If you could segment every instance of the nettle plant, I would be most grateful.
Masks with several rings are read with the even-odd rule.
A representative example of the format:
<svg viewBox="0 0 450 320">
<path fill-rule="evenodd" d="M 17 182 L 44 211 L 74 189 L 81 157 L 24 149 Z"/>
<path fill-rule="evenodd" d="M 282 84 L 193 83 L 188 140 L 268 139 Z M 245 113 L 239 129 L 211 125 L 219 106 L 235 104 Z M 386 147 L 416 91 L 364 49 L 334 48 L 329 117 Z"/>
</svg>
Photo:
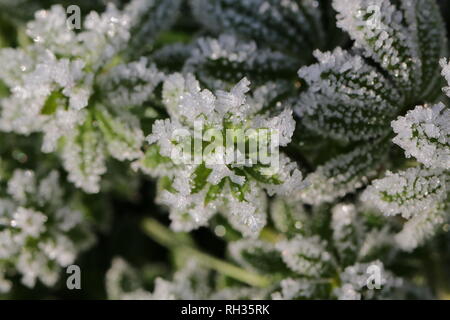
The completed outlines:
<svg viewBox="0 0 450 320">
<path fill-rule="evenodd" d="M 106 239 L 126 249 L 109 252 L 104 286 L 110 299 L 372 299 L 446 297 L 445 260 L 450 252 L 448 244 L 450 161 L 450 69 L 444 11 L 435 0 L 163 0 L 116 1 L 105 6 L 99 1 L 80 3 L 83 23 L 79 29 L 70 27 L 66 2 L 1 0 L 0 31 L 0 139 L 6 143 L 0 144 L 0 291 L 15 296 L 19 282 L 33 289 L 37 280 L 49 287 L 61 288 L 63 268 L 75 263 L 86 269 L 84 256 L 104 249 Z M 172 259 L 129 248 L 144 247 L 145 240 L 134 239 L 141 231 L 168 250 Z M 123 219 L 135 220 L 136 213 L 145 215 L 141 224 L 133 223 L 124 235 Z M 427 265 L 432 264 L 442 279 L 428 275 Z M 95 245 L 95 236 L 102 233 L 100 244 Z M 32 19 L 26 7 L 36 11 Z"/>
</svg>

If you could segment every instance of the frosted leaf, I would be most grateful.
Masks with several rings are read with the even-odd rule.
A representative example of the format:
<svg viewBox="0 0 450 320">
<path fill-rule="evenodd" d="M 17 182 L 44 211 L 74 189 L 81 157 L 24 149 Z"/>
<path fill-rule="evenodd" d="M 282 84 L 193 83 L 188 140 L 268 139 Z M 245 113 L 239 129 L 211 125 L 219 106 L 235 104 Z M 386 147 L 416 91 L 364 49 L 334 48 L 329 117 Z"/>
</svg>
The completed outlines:
<svg viewBox="0 0 450 320">
<path fill-rule="evenodd" d="M 158 71 L 154 65 L 147 65 L 149 64 L 146 58 L 141 58 L 139 61 L 126 64 L 122 64 L 115 67 L 106 74 L 101 77 L 99 81 L 105 95 L 104 99 L 107 104 L 116 108 L 132 106 L 139 106 L 151 97 L 156 86 L 160 83 L 163 78 L 163 74 Z"/>
<path fill-rule="evenodd" d="M 208 90 L 201 90 L 198 82 L 190 73 L 185 77 L 178 73 L 171 75 L 164 81 L 163 90 L 163 99 L 168 109 L 169 114 L 173 120 L 177 120 L 181 122 L 185 121 L 193 126 L 193 122 L 202 116 L 204 116 L 211 121 L 215 121 L 216 118 L 213 112 L 214 106 L 216 99 L 212 93 Z"/>
<path fill-rule="evenodd" d="M 229 90 L 219 90 L 214 93 L 206 89 L 202 89 L 193 75 L 174 74 L 167 77 L 163 85 L 163 100 L 170 115 L 169 119 L 154 121 L 152 132 L 146 139 L 150 145 L 143 157 L 133 165 L 135 169 L 140 169 L 146 173 L 160 178 L 160 186 L 165 185 L 158 191 L 158 202 L 169 207 L 172 226 L 175 230 L 187 231 L 206 224 L 211 216 L 218 211 L 228 218 L 232 226 L 247 236 L 255 237 L 266 223 L 265 202 L 264 189 L 269 195 L 278 194 L 289 194 L 304 187 L 301 173 L 296 164 L 283 154 L 278 154 L 278 148 L 289 144 L 296 125 L 291 111 L 285 110 L 273 115 L 261 112 L 262 104 L 253 100 L 247 101 L 250 89 L 248 80 L 244 78 Z M 268 164 L 261 161 L 249 147 L 234 146 L 242 137 L 245 144 L 271 142 L 267 147 Z M 186 152 L 180 152 L 180 146 L 184 146 Z M 226 140 L 234 142 L 230 148 Z"/>
<path fill-rule="evenodd" d="M 277 249 L 281 252 L 283 260 L 292 271 L 294 271 L 303 276 L 312 277 L 319 277 L 325 273 L 331 261 L 331 255 L 325 250 L 326 243 L 317 236 L 308 238 L 299 235 L 288 241 L 282 241 L 277 244 Z"/>
<path fill-rule="evenodd" d="M 208 221 L 215 213 L 213 208 L 209 208 L 196 205 L 192 203 L 194 200 L 191 198 L 183 200 L 183 203 L 187 203 L 191 204 L 188 208 L 184 209 L 172 208 L 171 207 L 169 217 L 171 220 L 171 227 L 174 231 L 181 232 L 189 232 L 203 226 L 207 225 Z M 165 205 L 169 207 L 173 205 L 175 199 L 181 199 L 181 197 L 174 197 L 170 192 L 166 192 L 160 195 L 157 199 L 157 203 Z"/>
<path fill-rule="evenodd" d="M 189 258 L 185 263 L 182 268 L 175 273 L 173 279 L 173 283 L 175 288 L 174 293 L 177 299 L 186 300 L 199 300 L 204 299 L 210 295 L 210 286 L 208 282 L 208 278 L 210 275 L 209 270 L 205 268 L 194 258 Z"/>
<path fill-rule="evenodd" d="M 292 84 L 290 81 L 282 79 L 276 79 L 276 81 L 270 81 L 258 86 L 253 90 L 251 95 L 247 99 L 248 104 L 256 111 L 277 110 L 281 110 L 284 108 L 288 108 L 290 109 L 294 102 L 288 98 L 292 93 Z"/>
<path fill-rule="evenodd" d="M 82 124 L 85 119 L 86 115 L 84 112 L 79 112 L 71 109 L 67 110 L 60 110 L 62 109 L 56 111 L 54 118 L 50 120 L 45 123 L 42 129 L 44 133 L 42 148 L 42 152 L 48 153 L 56 151 L 59 139 L 67 135 L 69 135 L 75 130 L 77 126 Z"/>
<path fill-rule="evenodd" d="M 39 247 L 50 259 L 54 260 L 63 267 L 66 267 L 75 261 L 76 255 L 76 251 L 73 242 L 67 237 L 59 233 L 54 239 L 50 239 L 46 241 L 39 243 Z"/>
<path fill-rule="evenodd" d="M 387 85 L 391 82 L 373 67 L 368 64 L 359 56 L 354 56 L 338 47 L 332 52 L 322 53 L 316 50 L 315 55 L 320 62 L 311 66 L 300 68 L 299 77 L 305 80 L 308 86 L 308 90 L 301 94 L 296 104 L 295 111 L 301 118 L 303 125 L 310 129 L 330 138 L 355 141 L 379 137 L 388 131 L 388 123 L 393 118 L 403 99 L 393 85 Z"/>
<path fill-rule="evenodd" d="M 278 140 L 279 146 L 287 146 L 291 140 L 291 136 L 292 137 L 295 130 L 295 121 L 292 115 L 292 110 L 285 109 L 278 115 L 271 118 L 267 119 L 267 117 L 255 117 L 253 120 L 253 126 L 260 128 L 268 128 L 273 129 L 278 131 L 279 141 Z"/>
<path fill-rule="evenodd" d="M 440 62 L 441 68 L 442 66 L 442 71 L 441 73 L 447 82 L 449 86 L 449 87 L 444 87 L 443 89 L 446 94 L 450 97 L 450 66 L 450 62 L 447 61 L 447 59 L 442 59 Z"/>
<path fill-rule="evenodd" d="M 313 299 L 317 295 L 316 289 L 316 285 L 311 281 L 303 279 L 298 279 L 288 278 L 284 279 L 280 282 L 281 290 L 282 291 L 273 293 L 271 297 L 274 300 L 283 300 L 306 299 Z"/>
<path fill-rule="evenodd" d="M 187 59 L 191 56 L 191 52 L 193 45 L 190 43 L 181 43 L 177 42 L 166 45 L 159 49 L 157 49 L 151 54 L 151 58 L 160 70 L 174 72 L 178 71 L 182 69 Z"/>
<path fill-rule="evenodd" d="M 375 181 L 364 192 L 362 196 L 362 200 L 376 207 L 386 215 L 393 215 L 400 214 L 407 219 L 428 211 L 434 208 L 440 202 L 446 200 L 448 189 L 449 175 L 440 170 L 436 170 L 420 168 L 412 168 L 398 173 L 387 172 L 386 177 Z"/>
<path fill-rule="evenodd" d="M 349 193 L 353 192 L 367 184 L 371 178 L 377 175 L 377 170 L 380 165 L 381 161 L 386 155 L 386 145 L 382 142 L 372 142 L 363 145 L 357 146 L 352 151 L 338 155 L 319 167 L 305 178 L 306 188 L 297 193 L 297 197 L 304 202 L 310 204 L 320 204 L 324 202 L 332 202 L 338 198 L 342 197 Z"/>
<path fill-rule="evenodd" d="M 445 208 L 442 204 L 437 206 L 424 210 L 405 223 L 402 230 L 395 236 L 395 241 L 400 248 L 407 251 L 411 251 L 421 245 L 430 238 L 435 235 L 438 230 L 448 219 L 448 213 L 445 212 Z"/>
<path fill-rule="evenodd" d="M 234 260 L 247 269 L 253 270 L 257 272 L 271 274 L 285 272 L 287 271 L 286 267 L 282 259 L 279 250 L 278 252 L 273 244 L 256 240 L 239 240 L 241 241 L 232 242 L 228 248 L 231 255 Z"/>
<path fill-rule="evenodd" d="M 365 261 L 375 255 L 379 254 L 380 250 L 381 249 L 392 246 L 394 242 L 393 236 L 394 236 L 389 226 L 384 226 L 383 228 L 379 229 L 366 230 L 364 239 L 361 241 L 359 250 L 358 255 L 358 259 L 361 261 Z"/>
<path fill-rule="evenodd" d="M 0 130 L 7 132 L 15 132 L 21 134 L 29 135 L 29 134 L 40 130 L 45 122 L 45 117 L 40 114 L 40 110 L 46 99 L 46 96 L 39 96 L 32 98 L 31 97 L 24 99 L 16 99 L 14 92 L 13 95 L 2 100 L 2 106 L 0 120 Z"/>
<path fill-rule="evenodd" d="M 227 217 L 231 225 L 245 236 L 255 238 L 260 232 L 267 222 L 267 217 L 266 212 L 267 202 L 266 197 L 260 188 L 253 182 L 247 185 L 249 190 L 244 194 L 241 194 L 241 191 L 231 191 L 231 194 L 223 194 L 225 205 L 219 207 L 221 212 Z M 232 188 L 240 189 L 235 184 Z M 240 190 L 245 190 L 245 187 Z"/>
<path fill-rule="evenodd" d="M 64 167 L 69 174 L 67 179 L 78 187 L 89 193 L 97 193 L 100 188 L 100 176 L 105 173 L 106 169 L 105 162 L 104 146 L 98 133 L 88 126 L 80 127 L 79 131 L 74 131 L 71 135 L 66 137 L 64 148 L 62 152 L 63 163 Z"/>
<path fill-rule="evenodd" d="M 433 106 L 419 106 L 409 112 L 403 117 L 399 117 L 398 120 L 392 122 L 392 128 L 397 135 L 392 141 L 404 149 L 407 157 L 414 157 L 428 167 L 446 169 L 450 169 L 450 111 L 444 104 L 440 103 Z"/>
<path fill-rule="evenodd" d="M 140 289 L 140 284 L 139 277 L 137 271 L 133 268 L 123 259 L 119 257 L 114 257 L 111 263 L 111 266 L 106 273 L 105 279 L 106 291 L 109 299 L 121 299 L 124 294 L 129 294 L 131 290 L 131 292 L 135 292 Z"/>
<path fill-rule="evenodd" d="M 16 254 L 20 251 L 20 247 L 24 244 L 23 243 L 24 238 L 22 237 L 18 238 L 14 236 L 14 233 L 10 230 L 2 230 L 0 233 L 0 241 L 1 239 L 0 248 L 0 258 L 2 259 L 6 259 Z"/>
<path fill-rule="evenodd" d="M 119 160 L 133 160 L 142 156 L 141 146 L 144 141 L 144 136 L 137 118 L 131 114 L 121 113 L 120 116 L 114 116 L 105 108 L 97 107 L 96 116 L 98 126 L 103 135 L 107 150 L 111 156 Z"/>
<path fill-rule="evenodd" d="M 22 234 L 26 236 L 37 237 L 46 230 L 45 229 L 44 225 L 47 219 L 47 217 L 43 213 L 21 207 L 19 207 L 13 215 L 13 219 L 11 223 L 12 226 L 21 230 Z"/>
<path fill-rule="evenodd" d="M 353 257 L 355 252 L 357 251 L 357 242 L 355 229 L 357 227 L 355 222 L 357 213 L 354 205 L 350 204 L 339 204 L 334 206 L 332 210 L 332 216 L 331 227 L 333 232 L 332 235 L 334 246 L 338 251 L 341 258 L 341 263 L 345 263 L 348 259 Z"/>
<path fill-rule="evenodd" d="M 401 3 L 401 8 L 409 27 L 409 35 L 413 37 L 413 41 L 417 42 L 419 54 L 421 61 L 422 72 L 421 87 L 422 85 L 421 96 L 430 102 L 436 96 L 435 92 L 439 85 L 440 80 L 438 76 L 439 72 L 439 59 L 444 56 L 448 55 L 446 31 L 445 26 L 438 3 L 434 0 L 403 0 Z"/>
<path fill-rule="evenodd" d="M 269 177 L 273 175 L 275 183 L 270 179 L 262 178 L 261 180 L 261 184 L 270 196 L 275 195 L 281 195 L 288 196 L 294 194 L 300 190 L 304 189 L 308 184 L 303 180 L 303 176 L 301 172 L 298 168 L 297 164 L 284 154 L 279 154 L 279 166 L 273 169 L 271 168 L 264 170 L 267 168 L 263 168 L 259 171 L 264 175 L 268 175 Z M 271 183 L 267 183 L 268 180 Z"/>
<path fill-rule="evenodd" d="M 2 63 L 0 66 L 0 77 L 5 84 L 9 87 L 14 87 L 18 85 L 21 85 L 22 81 L 23 74 L 31 71 L 34 65 L 32 58 L 22 49 L 4 48 L 0 50 L 0 61 L 8 61 L 8 63 Z"/>
<path fill-rule="evenodd" d="M 55 266 L 51 266 L 43 253 L 39 252 L 34 253 L 26 250 L 23 250 L 18 257 L 16 268 L 22 275 L 21 280 L 22 284 L 30 288 L 34 287 L 38 279 L 42 281 L 45 285 L 50 286 L 54 286 L 58 278 L 58 270 Z"/>
<path fill-rule="evenodd" d="M 61 268 L 73 263 L 78 253 L 92 245 L 92 235 L 86 227 L 82 213 L 74 208 L 80 204 L 75 202 L 67 195 L 66 190 L 59 182 L 59 175 L 58 171 L 52 171 L 46 175 L 32 171 L 16 170 L 8 183 L 8 191 L 11 195 L 10 199 L 0 199 L 0 280 L 4 270 L 8 276 L 21 275 L 23 284 L 31 288 L 35 285 L 37 280 L 48 286 L 54 285 L 58 279 Z M 12 289 L 9 284 L 7 290 Z"/>
<path fill-rule="evenodd" d="M 152 43 L 160 32 L 170 27 L 176 20 L 179 14 L 182 1 L 180 0 L 134 0 L 127 5 L 124 10 L 125 15 L 128 16 L 132 26 L 129 33 L 133 35 L 128 46 L 127 53 L 133 57 L 138 57 L 145 52 L 145 49 L 151 49 L 151 45 Z"/>
<path fill-rule="evenodd" d="M 87 180 L 92 180 L 82 187 L 92 193 L 98 192 L 99 176 L 105 172 L 103 161 L 109 156 L 122 160 L 133 160 L 142 156 L 141 147 L 143 136 L 138 119 L 123 110 L 139 107 L 152 97 L 153 92 L 164 76 L 144 58 L 134 62 L 125 61 L 118 66 L 119 56 L 130 47 L 130 31 L 141 18 L 146 19 L 151 16 L 163 19 L 161 10 L 169 9 L 168 2 L 133 0 L 121 11 L 110 3 L 102 14 L 92 11 L 83 20 L 83 28 L 78 32 L 72 30 L 66 25 L 67 17 L 65 8 L 60 5 L 51 6 L 51 9 L 38 11 L 34 20 L 27 24 L 27 34 L 34 42 L 25 48 L 0 50 L 0 58 L 11 60 L 12 64 L 0 67 L 0 80 L 7 85 L 10 94 L 2 102 L 0 118 L 0 130 L 27 135 L 36 132 L 44 132 L 42 152 L 59 152 L 63 159 L 65 168 L 75 168 L 80 159 L 68 159 L 77 154 L 78 150 L 70 150 L 75 136 L 80 137 L 79 128 L 93 125 L 90 130 L 97 141 L 92 144 L 103 145 L 95 153 L 101 156 L 95 158 L 93 166 L 97 168 Z M 86 183 L 75 177 L 77 173 L 69 172 L 69 181 L 76 181 L 78 187 Z M 144 15 L 147 9 L 153 12 L 148 16 Z M 179 1 L 175 0 L 171 3 L 176 6 Z M 154 21 L 145 24 L 148 28 Z M 139 31 L 151 32 L 145 28 Z M 105 110 L 103 106 L 114 110 Z"/>
<path fill-rule="evenodd" d="M 364 55 L 376 61 L 389 75 L 410 101 L 414 102 L 420 98 L 435 97 L 436 77 L 439 68 L 438 64 L 439 58 L 446 54 L 447 48 L 444 24 L 438 6 L 434 0 L 403 0 L 393 3 L 388 0 L 333 0 L 333 6 L 337 12 L 338 26 L 347 31 L 355 42 L 355 46 L 363 51 Z"/>
<path fill-rule="evenodd" d="M 109 3 L 105 12 L 100 15 L 94 11 L 89 13 L 84 20 L 83 26 L 85 31 L 78 34 L 77 39 L 80 43 L 80 49 L 83 53 L 86 62 L 96 70 L 102 67 L 104 63 L 113 57 L 122 50 L 124 50 L 130 38 L 131 21 L 132 17 L 119 11 L 115 6 Z"/>
<path fill-rule="evenodd" d="M 8 186 L 7 191 L 11 196 L 14 200 L 20 203 L 24 203 L 29 195 L 35 193 L 36 189 L 36 184 L 35 175 L 33 171 L 27 170 L 26 171 L 22 170 L 15 170 L 12 177 L 8 182 Z"/>
<path fill-rule="evenodd" d="M 275 226 L 280 232 L 288 234 L 303 233 L 307 232 L 309 219 L 304 209 L 302 204 L 298 201 L 292 201 L 292 198 L 276 197 L 271 203 L 270 211 L 271 219 Z"/>
<path fill-rule="evenodd" d="M 172 281 L 165 280 L 159 277 L 155 279 L 153 292 L 146 291 L 143 287 L 143 282 L 138 272 L 121 258 L 115 258 L 110 269 L 108 270 L 106 278 L 108 296 L 113 299 L 134 300 L 192 300 L 205 299 L 210 296 L 210 288 L 208 284 L 209 271 L 203 268 L 193 259 L 187 260 L 183 267 L 174 274 Z"/>
<path fill-rule="evenodd" d="M 288 78 L 294 76 L 293 72 L 299 64 L 297 61 L 279 52 L 276 52 L 266 48 L 260 48 L 254 41 L 244 41 L 239 39 L 233 35 L 225 34 L 216 39 L 212 38 L 202 38 L 198 39 L 193 49 L 190 58 L 185 62 L 184 71 L 195 73 L 200 80 L 214 88 L 225 87 L 229 82 L 233 83 L 243 78 L 244 76 L 249 77 L 252 82 L 256 81 L 263 82 L 277 78 Z"/>
<path fill-rule="evenodd" d="M 335 290 L 335 294 L 336 294 L 338 300 L 361 300 L 361 294 L 356 290 L 352 284 L 346 283 L 339 288 Z"/>
<path fill-rule="evenodd" d="M 76 48 L 75 45 L 76 34 L 67 27 L 67 20 L 65 8 L 59 5 L 54 5 L 48 10 L 40 10 L 35 13 L 35 20 L 28 23 L 27 28 L 27 35 L 32 38 L 34 42 L 56 53 L 64 55 L 72 52 Z"/>
<path fill-rule="evenodd" d="M 214 32 L 218 33 L 223 30 L 247 37 L 269 45 L 276 45 L 278 50 L 294 52 L 307 58 L 312 49 L 325 45 L 325 33 L 320 22 L 322 18 L 317 1 L 308 0 L 301 3 L 291 0 L 280 1 L 276 0 L 252 0 L 248 1 L 230 0 L 190 0 L 192 11 L 199 22 Z"/>
<path fill-rule="evenodd" d="M 246 94 L 250 89 L 250 83 L 247 78 L 243 78 L 229 91 L 218 90 L 216 93 L 217 99 L 216 106 L 215 106 L 219 114 L 223 116 L 228 116 L 230 121 L 236 123 L 240 121 L 244 121 L 244 117 L 248 115 L 247 113 L 250 109 L 246 103 Z"/>
</svg>

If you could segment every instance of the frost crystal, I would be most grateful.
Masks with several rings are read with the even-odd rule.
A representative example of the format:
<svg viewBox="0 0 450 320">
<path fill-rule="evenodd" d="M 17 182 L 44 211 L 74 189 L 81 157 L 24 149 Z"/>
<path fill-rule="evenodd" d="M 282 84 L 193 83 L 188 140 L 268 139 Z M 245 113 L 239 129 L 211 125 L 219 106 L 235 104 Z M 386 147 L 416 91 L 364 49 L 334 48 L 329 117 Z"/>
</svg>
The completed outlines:
<svg viewBox="0 0 450 320">
<path fill-rule="evenodd" d="M 248 235 L 256 235 L 265 224 L 264 199 L 263 188 L 270 194 L 288 194 L 303 187 L 302 176 L 296 165 L 282 154 L 275 153 L 279 146 L 286 146 L 290 141 L 295 125 L 291 111 L 285 110 L 278 115 L 258 114 L 262 105 L 250 105 L 246 99 L 249 82 L 244 78 L 229 91 L 218 90 L 215 95 L 208 90 L 201 90 L 198 81 L 191 75 L 183 76 L 178 73 L 168 77 L 163 86 L 163 97 L 171 119 L 155 121 L 151 135 L 147 139 L 150 145 L 146 154 L 135 166 L 152 175 L 160 177 L 159 202 L 169 206 L 172 225 L 176 230 L 189 230 L 206 224 L 210 217 L 218 211 L 226 215 L 237 229 Z M 251 151 L 245 144 L 251 144 L 256 140 L 260 144 L 272 140 L 268 156 L 277 155 L 273 162 L 264 164 L 253 157 L 258 150 Z M 267 140 L 261 140 L 261 132 L 268 132 Z M 245 138 L 247 142 L 241 146 L 238 141 Z M 180 146 L 187 145 L 184 152 L 180 152 Z M 199 133 L 198 124 L 205 132 Z"/>
<path fill-rule="evenodd" d="M 156 278 L 153 293 L 143 289 L 142 280 L 135 269 L 133 268 L 121 258 L 115 258 L 110 269 L 108 270 L 106 278 L 107 288 L 108 294 L 111 299 L 136 300 L 172 300 L 176 299 L 191 300 L 205 299 L 211 294 L 207 284 L 208 270 L 201 268 L 197 262 L 192 259 L 187 261 L 179 271 L 175 273 L 172 281 L 168 281 L 161 278 Z"/>
<path fill-rule="evenodd" d="M 221 35 L 218 39 L 208 38 L 200 38 L 192 50 L 191 56 L 186 62 L 184 68 L 186 72 L 195 72 L 197 77 L 202 81 L 210 85 L 214 88 L 220 88 L 226 86 L 225 80 L 232 82 L 238 81 L 244 77 L 249 77 L 251 81 L 264 81 L 273 80 L 274 75 L 278 78 L 293 76 L 293 71 L 298 63 L 296 60 L 279 52 L 275 52 L 266 48 L 259 48 L 255 42 L 239 40 L 236 36 L 230 35 Z"/>
<path fill-rule="evenodd" d="M 319 237 L 305 238 L 301 236 L 298 236 L 290 241 L 280 242 L 277 246 L 277 248 L 281 253 L 284 262 L 294 271 L 302 275 L 314 277 L 320 276 L 324 271 L 331 258 L 329 253 L 325 249 L 325 244 Z"/>
<path fill-rule="evenodd" d="M 223 30 L 255 39 L 259 42 L 301 55 L 307 58 L 312 49 L 324 46 L 327 38 L 320 22 L 322 14 L 318 7 L 318 2 L 314 0 L 307 0 L 300 3 L 293 0 L 250 0 L 246 1 L 234 0 L 190 0 L 191 6 L 198 21 L 212 31 L 217 33 Z"/>
<path fill-rule="evenodd" d="M 353 55 L 337 47 L 333 52 L 322 53 L 316 50 L 315 55 L 319 63 L 311 66 L 300 68 L 299 77 L 305 80 L 308 86 L 307 91 L 301 94 L 296 106 L 296 112 L 301 117 L 303 125 L 323 135 L 334 139 L 351 140 L 365 140 L 378 137 L 386 133 L 388 123 L 393 117 L 403 99 L 399 93 L 381 73 L 367 63 L 362 57 Z"/>
<path fill-rule="evenodd" d="M 450 169 L 450 111 L 444 104 L 440 103 L 433 106 L 418 106 L 413 110 L 408 112 L 405 117 L 401 117 L 396 121 L 391 122 L 394 132 L 398 134 L 392 141 L 397 144 L 405 150 L 407 157 L 414 157 L 428 167 Z"/>
<path fill-rule="evenodd" d="M 443 225 L 448 219 L 445 209 L 441 204 L 436 207 L 422 212 L 422 214 L 416 216 L 406 222 L 401 232 L 396 235 L 395 239 L 400 248 L 407 251 L 411 251 L 422 244 L 436 233 L 439 227 Z"/>
<path fill-rule="evenodd" d="M 372 185 L 367 188 L 362 197 L 363 201 L 370 202 L 380 209 L 384 214 L 389 215 L 401 214 L 405 218 L 409 218 L 416 215 L 434 208 L 436 204 L 446 199 L 447 195 L 448 175 L 442 175 L 442 171 L 438 170 L 416 168 L 412 168 L 405 171 L 397 173 L 387 172 L 386 177 L 382 179 L 375 180 Z"/>
<path fill-rule="evenodd" d="M 354 40 L 356 48 L 362 50 L 365 56 L 374 60 L 390 75 L 393 81 L 406 96 L 407 100 L 414 102 L 421 97 L 426 97 L 431 94 L 435 85 L 434 80 L 439 69 L 439 60 L 446 52 L 446 39 L 444 26 L 437 4 L 431 0 L 402 0 L 395 3 L 389 0 L 333 0 L 333 7 L 337 12 L 338 26 L 349 33 L 350 37 Z"/>
<path fill-rule="evenodd" d="M 372 185 L 366 189 L 361 199 L 376 207 L 386 215 L 400 214 L 405 218 L 410 220 L 406 222 L 403 229 L 395 238 L 398 244 L 402 249 L 410 251 L 422 244 L 435 233 L 441 225 L 447 221 L 448 217 L 449 188 L 450 176 L 449 172 L 450 166 L 450 147 L 449 143 L 450 131 L 450 113 L 447 107 L 441 102 L 433 106 L 418 106 L 403 116 L 392 122 L 392 127 L 397 136 L 393 137 L 393 142 L 403 148 L 407 157 L 412 156 L 426 166 L 413 168 L 394 174 L 388 171 L 386 177 L 374 181 Z M 442 75 L 448 79 L 447 63 L 445 59 L 440 62 L 443 68 Z"/>
<path fill-rule="evenodd" d="M 22 283 L 29 287 L 33 287 L 38 279 L 47 285 L 54 285 L 58 279 L 61 267 L 65 267 L 73 263 L 78 253 L 92 244 L 92 236 L 87 229 L 81 212 L 76 209 L 73 201 L 67 202 L 59 181 L 59 174 L 53 170 L 48 176 L 38 179 L 35 172 L 29 171 L 16 170 L 9 181 L 6 195 L 0 199 L 0 291 L 7 291 L 11 287 L 5 277 L 16 272 L 22 275 Z"/>
<path fill-rule="evenodd" d="M 339 155 L 320 166 L 312 173 L 308 175 L 305 179 L 307 186 L 304 190 L 302 190 L 297 194 L 297 198 L 306 203 L 311 204 L 319 204 L 325 202 L 331 202 L 340 197 L 352 192 L 368 183 L 369 178 L 376 176 L 378 167 L 380 166 L 380 161 L 385 155 L 386 145 L 382 142 L 376 142 L 367 144 L 357 147 L 350 152 Z"/>
<path fill-rule="evenodd" d="M 153 96 L 154 89 L 161 81 L 163 76 L 144 57 L 135 62 L 120 62 L 120 56 L 126 55 L 126 50 L 131 50 L 130 33 L 146 14 L 150 16 L 156 12 L 146 12 L 159 8 L 154 1 L 133 0 L 122 12 L 110 4 L 102 15 L 92 11 L 84 20 L 83 30 L 77 33 L 66 26 L 66 11 L 62 6 L 56 5 L 47 10 L 38 11 L 35 15 L 35 20 L 27 24 L 27 35 L 33 40 L 33 44 L 25 48 L 0 50 L 0 59 L 8 59 L 14 57 L 14 63 L 0 67 L 0 79 L 10 88 L 11 94 L 3 100 L 0 118 L 0 130 L 25 134 L 36 132 L 44 132 L 44 138 L 42 148 L 44 152 L 58 152 L 63 160 L 64 167 L 69 173 L 69 180 L 86 192 L 95 193 L 100 190 L 100 177 L 106 170 L 105 160 L 110 156 L 120 160 L 134 160 L 141 156 L 141 147 L 144 137 L 137 117 L 131 113 L 131 107 L 139 107 Z M 156 32 L 150 30 L 151 26 L 146 26 L 148 33 Z"/>
</svg>

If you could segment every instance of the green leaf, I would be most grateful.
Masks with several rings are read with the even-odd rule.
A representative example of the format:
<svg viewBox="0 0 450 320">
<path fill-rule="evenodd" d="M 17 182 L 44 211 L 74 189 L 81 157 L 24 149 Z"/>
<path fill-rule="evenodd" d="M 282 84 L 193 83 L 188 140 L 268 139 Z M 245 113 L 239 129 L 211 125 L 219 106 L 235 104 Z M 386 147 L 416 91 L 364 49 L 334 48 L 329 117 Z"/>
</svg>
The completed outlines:
<svg viewBox="0 0 450 320">
<path fill-rule="evenodd" d="M 191 193 L 194 194 L 200 192 L 208 183 L 207 178 L 208 180 L 208 177 L 212 171 L 212 169 L 207 168 L 203 162 L 202 164 L 197 167 L 194 172 L 192 176 L 192 188 Z"/>
<path fill-rule="evenodd" d="M 67 98 L 59 91 L 53 91 L 48 97 L 42 108 L 41 113 L 41 114 L 46 115 L 51 115 L 55 113 L 58 107 L 67 105 Z"/>
<path fill-rule="evenodd" d="M 239 240 L 241 241 L 234 242 L 230 244 L 229 250 L 233 258 L 241 265 L 245 267 L 261 273 L 266 273 L 271 275 L 276 274 L 291 274 L 291 273 L 284 263 L 280 254 L 272 244 L 256 240 Z"/>
<path fill-rule="evenodd" d="M 149 146 L 148 147 L 146 151 L 142 160 L 142 166 L 143 166 L 149 169 L 155 169 L 161 165 L 164 164 L 171 163 L 171 159 L 167 157 L 162 156 L 160 153 L 160 148 L 158 145 L 154 144 Z"/>
<path fill-rule="evenodd" d="M 215 185 L 212 185 L 209 189 L 205 197 L 205 206 L 209 204 L 211 202 L 217 199 L 218 195 L 219 196 L 223 189 L 225 184 L 226 179 L 222 179 L 222 180 L 219 184 Z"/>
</svg>

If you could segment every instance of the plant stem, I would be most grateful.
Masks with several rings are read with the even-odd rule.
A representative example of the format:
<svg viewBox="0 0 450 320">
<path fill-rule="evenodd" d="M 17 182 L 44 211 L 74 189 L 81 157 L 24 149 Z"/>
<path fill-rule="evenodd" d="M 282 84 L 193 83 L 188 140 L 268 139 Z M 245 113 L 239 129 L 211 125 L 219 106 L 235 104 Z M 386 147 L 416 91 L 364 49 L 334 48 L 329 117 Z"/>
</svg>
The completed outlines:
<svg viewBox="0 0 450 320">
<path fill-rule="evenodd" d="M 211 269 L 235 279 L 252 286 L 263 287 L 268 287 L 271 283 L 270 279 L 264 276 L 250 272 L 237 266 L 207 254 L 194 247 L 194 245 L 191 240 L 186 239 L 186 235 L 173 232 L 157 221 L 147 217 L 143 222 L 143 228 L 146 234 L 161 245 L 171 250 L 181 252 L 188 257 L 193 257 L 202 265 L 207 268 Z"/>
</svg>

